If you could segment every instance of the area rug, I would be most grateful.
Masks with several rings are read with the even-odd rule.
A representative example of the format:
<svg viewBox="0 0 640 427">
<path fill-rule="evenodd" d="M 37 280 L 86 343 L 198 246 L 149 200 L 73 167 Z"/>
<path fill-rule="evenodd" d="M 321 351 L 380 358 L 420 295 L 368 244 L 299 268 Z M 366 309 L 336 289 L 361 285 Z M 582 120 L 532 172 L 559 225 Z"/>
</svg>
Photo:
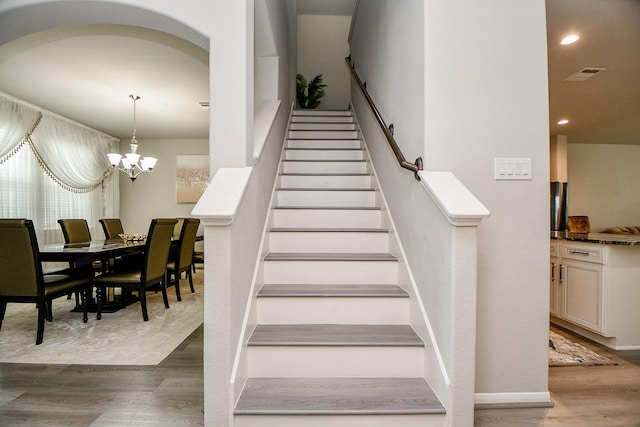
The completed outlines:
<svg viewBox="0 0 640 427">
<path fill-rule="evenodd" d="M 188 281 L 183 279 L 180 284 L 182 302 L 177 302 L 173 287 L 168 290 L 170 309 L 165 309 L 161 293 L 147 292 L 148 322 L 143 321 L 139 302 L 113 313 L 103 313 L 102 319 L 98 321 L 94 313 L 89 313 L 88 323 L 82 323 L 82 313 L 71 312 L 76 299 L 57 298 L 53 303 L 53 322 L 45 322 L 44 343 L 35 346 L 37 311 L 33 304 L 8 304 L 0 335 L 0 362 L 17 363 L 116 365 L 157 365 L 203 322 L 203 274 L 201 270 L 193 274 L 195 293 L 190 292 Z"/>
<path fill-rule="evenodd" d="M 614 365 L 618 364 L 605 357 L 550 330 L 549 340 L 550 338 L 549 349 L 549 367 L 579 366 Z"/>
</svg>

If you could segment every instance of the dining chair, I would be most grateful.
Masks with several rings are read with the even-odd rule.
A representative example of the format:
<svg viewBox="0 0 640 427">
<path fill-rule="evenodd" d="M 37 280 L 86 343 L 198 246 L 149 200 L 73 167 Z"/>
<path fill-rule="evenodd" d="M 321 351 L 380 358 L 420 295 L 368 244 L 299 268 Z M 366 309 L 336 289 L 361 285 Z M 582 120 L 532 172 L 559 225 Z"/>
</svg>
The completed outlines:
<svg viewBox="0 0 640 427">
<path fill-rule="evenodd" d="M 97 319 L 101 319 L 102 301 L 102 292 L 107 288 L 111 287 L 137 291 L 144 321 L 148 321 L 148 316 L 146 296 L 146 292 L 150 290 L 155 291 L 159 288 L 162 292 L 165 307 L 170 308 L 166 292 L 167 277 L 167 265 L 171 243 L 171 239 L 176 219 L 162 218 L 156 218 L 151 221 L 145 245 L 145 254 L 141 264 L 135 265 L 128 264 L 120 268 L 114 269 L 94 278 L 93 284 L 96 288 L 98 304 L 97 311 Z"/>
<path fill-rule="evenodd" d="M 200 222 L 198 218 L 184 218 L 179 237 L 179 244 L 176 250 L 172 253 L 167 266 L 168 275 L 172 279 L 168 282 L 168 286 L 175 286 L 177 300 L 181 301 L 180 289 L 179 285 L 180 277 L 184 271 L 189 281 L 191 292 L 195 292 L 193 284 L 192 271 L 191 272 L 194 248 L 196 239 L 196 235 Z"/>
<path fill-rule="evenodd" d="M 192 272 L 195 273 L 196 271 L 196 264 L 204 264 L 204 251 L 194 251 L 192 257 Z"/>
<path fill-rule="evenodd" d="M 103 218 L 99 220 L 99 221 L 102 226 L 106 239 L 117 239 L 121 237 L 119 235 L 125 233 L 120 219 L 118 218 Z"/>
<path fill-rule="evenodd" d="M 59 219 L 58 222 L 61 228 L 66 245 L 67 244 L 89 242 L 91 238 L 90 230 L 87 221 L 84 219 Z M 91 269 L 95 275 L 102 272 L 103 268 L 102 263 L 96 262 L 90 265 L 83 263 L 71 263 L 69 266 L 69 273 L 75 275 L 84 275 L 87 269 Z M 76 305 L 79 306 L 79 296 L 76 292 Z"/>
<path fill-rule="evenodd" d="M 0 268 L 0 329 L 6 312 L 7 303 L 35 303 L 37 310 L 37 323 L 36 346 L 43 342 L 45 319 L 52 321 L 51 300 L 76 292 L 81 295 L 83 316 L 83 321 L 87 322 L 87 296 L 91 290 L 91 277 L 79 277 L 62 274 L 54 274 L 44 275 L 39 257 L 39 249 L 34 227 L 32 221 L 27 219 L 0 219 Z"/>
</svg>

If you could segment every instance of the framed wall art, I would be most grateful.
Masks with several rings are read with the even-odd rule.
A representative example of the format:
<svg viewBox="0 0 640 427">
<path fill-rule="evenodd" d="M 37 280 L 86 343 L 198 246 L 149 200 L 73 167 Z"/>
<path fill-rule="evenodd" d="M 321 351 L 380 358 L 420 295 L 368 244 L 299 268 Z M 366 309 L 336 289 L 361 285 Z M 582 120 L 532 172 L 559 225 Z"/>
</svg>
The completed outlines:
<svg viewBox="0 0 640 427">
<path fill-rule="evenodd" d="M 176 203 L 196 203 L 208 185 L 209 181 L 209 155 L 176 155 Z"/>
</svg>

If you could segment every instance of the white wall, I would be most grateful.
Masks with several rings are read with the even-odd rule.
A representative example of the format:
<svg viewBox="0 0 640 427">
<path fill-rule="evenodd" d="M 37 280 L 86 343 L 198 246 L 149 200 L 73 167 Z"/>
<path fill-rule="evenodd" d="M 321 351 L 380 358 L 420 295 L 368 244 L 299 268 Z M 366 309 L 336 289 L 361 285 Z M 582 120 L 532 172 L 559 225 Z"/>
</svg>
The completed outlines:
<svg viewBox="0 0 640 427">
<path fill-rule="evenodd" d="M 547 391 L 548 279 L 548 252 L 549 220 L 548 209 L 549 151 L 545 14 L 544 1 L 515 2 L 508 0 L 442 2 L 438 0 L 418 1 L 368 0 L 360 3 L 351 46 L 352 58 L 387 123 L 394 123 L 396 138 L 409 161 L 423 154 L 426 170 L 451 170 L 480 200 L 491 212 L 491 217 L 482 222 L 478 231 L 478 316 L 476 393 L 516 393 L 524 399 Z M 415 269 L 419 270 L 420 238 L 412 235 L 412 225 L 429 220 L 406 208 L 412 203 L 411 174 L 409 178 L 387 183 L 393 191 L 385 191 L 402 240 Z M 531 157 L 533 167 L 533 181 L 494 181 L 493 161 L 494 157 Z M 435 306 L 426 308 L 439 335 L 445 334 L 451 320 Z M 431 283 L 434 293 L 445 298 L 447 290 L 438 288 L 439 283 Z"/>
<path fill-rule="evenodd" d="M 318 109 L 346 109 L 349 104 L 349 77 L 344 58 L 350 54 L 347 42 L 351 20 L 351 16 L 307 15 L 298 15 L 297 19 L 298 23 L 297 72 L 301 74 L 309 81 L 319 74 L 323 74 L 323 82 L 328 86 L 324 89 L 326 93 Z"/>
<path fill-rule="evenodd" d="M 138 140 L 139 146 L 139 153 L 144 156 L 152 156 L 159 159 L 151 175 L 140 175 L 133 184 L 124 174 L 117 172 L 120 176 L 120 216 L 126 232 L 147 232 L 151 219 L 159 217 L 189 217 L 195 203 L 176 203 L 176 155 L 185 154 L 208 154 L 208 140 Z M 129 140 L 123 140 L 120 144 L 120 154 L 128 151 Z"/>
<path fill-rule="evenodd" d="M 568 214 L 573 215 L 588 215 L 592 231 L 599 231 L 614 226 L 640 226 L 640 198 L 638 194 L 638 186 L 640 179 L 640 146 L 600 144 L 568 144 Z"/>
<path fill-rule="evenodd" d="M 477 371 L 476 391 L 480 393 L 533 393 L 547 391 L 549 184 L 549 154 L 545 4 L 543 0 L 516 2 L 509 0 L 443 2 L 434 0 L 426 2 L 426 109 L 425 160 L 427 169 L 452 170 L 492 213 L 479 228 Z M 532 159 L 532 181 L 494 181 L 494 165 L 495 157 L 527 157 Z"/>
</svg>

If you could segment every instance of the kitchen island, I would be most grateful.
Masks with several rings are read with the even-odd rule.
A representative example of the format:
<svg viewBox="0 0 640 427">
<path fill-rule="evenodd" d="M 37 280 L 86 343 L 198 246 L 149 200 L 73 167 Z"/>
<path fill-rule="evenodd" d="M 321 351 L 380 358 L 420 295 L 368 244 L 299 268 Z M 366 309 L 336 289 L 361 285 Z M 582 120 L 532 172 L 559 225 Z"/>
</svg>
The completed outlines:
<svg viewBox="0 0 640 427">
<path fill-rule="evenodd" d="M 566 234 L 560 237 L 551 239 L 550 282 L 550 321 L 554 323 L 616 350 L 640 350 L 640 236 L 605 233 L 589 233 L 587 234 Z"/>
</svg>

